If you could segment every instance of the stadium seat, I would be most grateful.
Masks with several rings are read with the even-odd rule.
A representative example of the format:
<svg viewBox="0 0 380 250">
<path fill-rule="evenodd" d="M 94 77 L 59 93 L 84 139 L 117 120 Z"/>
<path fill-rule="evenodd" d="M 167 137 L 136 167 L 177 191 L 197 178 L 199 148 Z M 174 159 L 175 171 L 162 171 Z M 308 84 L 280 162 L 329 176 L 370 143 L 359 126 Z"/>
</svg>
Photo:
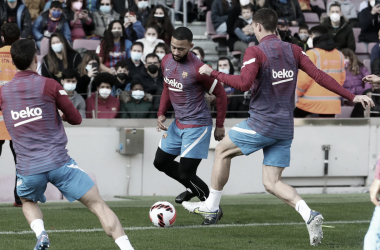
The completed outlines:
<svg viewBox="0 0 380 250">
<path fill-rule="evenodd" d="M 361 30 L 361 28 L 353 28 L 354 38 L 355 36 L 355 41 L 357 44 L 359 39 L 358 38 L 360 34 Z"/>
<path fill-rule="evenodd" d="M 318 15 L 315 13 L 303 13 L 305 20 L 306 23 L 315 23 L 319 24 L 320 21 Z"/>
<path fill-rule="evenodd" d="M 216 32 L 213 26 L 211 19 L 211 11 L 208 11 L 206 15 L 206 31 L 208 36 L 214 41 L 222 39 L 227 39 L 227 35 L 220 35 L 216 34 Z"/>
<path fill-rule="evenodd" d="M 366 59 L 362 61 L 364 62 L 363 63 L 365 67 L 366 67 L 370 74 L 371 74 L 371 63 L 370 59 Z"/>
<path fill-rule="evenodd" d="M 356 48 L 355 53 L 360 54 L 367 54 L 368 52 L 365 44 L 363 43 L 358 43 L 357 41 L 356 46 Z"/>
<path fill-rule="evenodd" d="M 368 53 L 371 54 L 373 47 L 378 43 L 369 43 L 368 46 Z"/>
<path fill-rule="evenodd" d="M 351 2 L 353 3 L 357 12 L 359 11 L 359 7 L 362 1 L 363 3 L 363 0 L 352 0 Z"/>
<path fill-rule="evenodd" d="M 335 117 L 336 118 L 350 118 L 352 111 L 354 107 L 355 106 L 342 106 L 341 108 L 341 112 L 340 114 L 336 114 Z"/>
<path fill-rule="evenodd" d="M 40 55 L 43 56 L 47 55 L 49 50 L 49 39 L 47 38 L 43 38 L 41 42 L 40 49 Z"/>
<path fill-rule="evenodd" d="M 325 4 L 323 0 L 317 0 L 316 2 L 310 1 L 310 4 L 315 6 L 315 5 L 320 7 L 322 9 L 326 9 Z"/>
<path fill-rule="evenodd" d="M 96 50 L 100 43 L 100 40 L 96 40 L 80 39 L 75 39 L 73 43 L 73 48 L 75 49 L 84 48 L 90 51 L 96 51 Z"/>
<path fill-rule="evenodd" d="M 298 33 L 299 29 L 299 27 L 297 26 L 291 26 L 293 27 L 289 27 L 289 29 L 291 32 L 292 36 L 294 36 L 294 34 Z"/>
</svg>

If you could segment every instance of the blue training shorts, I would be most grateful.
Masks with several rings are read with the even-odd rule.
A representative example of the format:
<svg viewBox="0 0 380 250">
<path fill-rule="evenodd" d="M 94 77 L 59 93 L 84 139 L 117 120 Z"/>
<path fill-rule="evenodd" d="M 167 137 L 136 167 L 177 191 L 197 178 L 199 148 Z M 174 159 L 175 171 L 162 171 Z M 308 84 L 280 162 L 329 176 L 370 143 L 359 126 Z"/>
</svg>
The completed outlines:
<svg viewBox="0 0 380 250">
<path fill-rule="evenodd" d="M 52 183 L 70 202 L 78 200 L 90 190 L 95 184 L 92 180 L 83 170 L 78 167 L 76 162 L 72 159 L 64 165 L 57 169 L 44 173 L 27 176 L 22 176 L 17 173 L 17 193 L 20 197 L 31 200 L 35 202 L 39 201 L 43 203 L 47 201 L 44 195 L 48 182 Z"/>
<path fill-rule="evenodd" d="M 183 157 L 197 159 L 207 159 L 208 155 L 210 140 L 212 129 L 212 125 L 192 128 L 179 129 L 174 121 L 170 126 L 160 141 L 159 146 L 166 153 Z"/>
<path fill-rule="evenodd" d="M 248 126 L 246 121 L 243 121 L 232 128 L 228 133 L 229 137 L 234 144 L 239 147 L 244 155 L 248 155 L 261 149 L 263 149 L 264 155 L 264 159 L 263 164 L 268 166 L 283 167 L 288 167 L 290 163 L 290 150 L 292 139 L 274 139 L 263 136 L 259 134 L 253 130 Z"/>
</svg>

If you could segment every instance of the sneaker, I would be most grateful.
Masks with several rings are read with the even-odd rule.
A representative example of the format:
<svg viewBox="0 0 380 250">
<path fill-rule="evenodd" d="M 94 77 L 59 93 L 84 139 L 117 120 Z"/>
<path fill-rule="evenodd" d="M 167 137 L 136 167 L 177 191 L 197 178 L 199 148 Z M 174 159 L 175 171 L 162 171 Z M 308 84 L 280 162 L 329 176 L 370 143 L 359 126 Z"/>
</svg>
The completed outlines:
<svg viewBox="0 0 380 250">
<path fill-rule="evenodd" d="M 46 231 L 43 231 L 39 237 L 38 236 L 37 242 L 35 246 L 34 250 L 45 250 L 49 248 L 50 244 L 50 242 L 47 234 Z"/>
<path fill-rule="evenodd" d="M 306 224 L 309 232 L 310 240 L 310 245 L 312 246 L 316 246 L 321 243 L 321 239 L 323 238 L 323 233 L 322 229 L 323 219 L 324 219 L 322 215 L 318 212 L 314 210 L 311 210 L 310 215 L 310 217 Z"/>
<path fill-rule="evenodd" d="M 203 225 L 209 225 L 216 224 L 223 216 L 223 212 L 220 206 L 218 207 L 220 208 L 215 211 L 211 211 L 206 207 L 205 202 L 184 202 L 183 201 L 182 206 L 191 213 L 192 213 L 200 215 L 205 218 L 202 224 Z"/>
<path fill-rule="evenodd" d="M 179 204 L 182 204 L 182 202 L 191 200 L 192 198 L 196 196 L 196 194 L 195 196 L 192 192 L 186 191 L 180 194 L 175 198 L 175 202 Z"/>
</svg>

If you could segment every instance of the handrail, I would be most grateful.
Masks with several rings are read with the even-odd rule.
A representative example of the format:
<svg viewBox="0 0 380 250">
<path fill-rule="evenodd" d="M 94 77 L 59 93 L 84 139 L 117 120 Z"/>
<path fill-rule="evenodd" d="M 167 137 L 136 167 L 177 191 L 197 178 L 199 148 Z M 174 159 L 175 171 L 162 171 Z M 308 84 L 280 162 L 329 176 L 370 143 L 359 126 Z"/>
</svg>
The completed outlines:
<svg viewBox="0 0 380 250">
<path fill-rule="evenodd" d="M 160 3 L 160 5 L 161 5 L 170 11 L 171 15 L 171 21 L 174 27 L 175 24 L 175 14 L 178 13 L 183 15 L 183 26 L 187 28 L 187 0 L 183 0 L 183 12 L 180 11 L 170 7 L 165 4 L 167 3 Z M 158 0 L 154 0 L 154 4 L 156 7 Z M 180 2 L 180 1 L 181 0 L 177 1 Z M 186 14 L 184 14 L 185 12 Z"/>
</svg>

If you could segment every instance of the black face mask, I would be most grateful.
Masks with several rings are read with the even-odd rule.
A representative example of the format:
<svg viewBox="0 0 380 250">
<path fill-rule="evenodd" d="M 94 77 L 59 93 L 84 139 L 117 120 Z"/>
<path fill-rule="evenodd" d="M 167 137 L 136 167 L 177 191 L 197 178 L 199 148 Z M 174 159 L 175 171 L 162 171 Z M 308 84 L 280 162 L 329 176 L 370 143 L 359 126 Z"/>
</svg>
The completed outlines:
<svg viewBox="0 0 380 250">
<path fill-rule="evenodd" d="M 127 74 L 125 73 L 118 73 L 117 76 L 119 79 L 123 81 L 127 78 Z"/>
<path fill-rule="evenodd" d="M 155 15 L 155 20 L 156 18 L 157 22 L 162 23 L 164 21 L 164 17 L 156 17 Z"/>
<path fill-rule="evenodd" d="M 153 65 L 149 65 L 147 68 L 149 72 L 149 73 L 153 74 L 157 73 L 157 72 L 159 68 L 157 65 L 151 64 Z"/>
<path fill-rule="evenodd" d="M 291 35 L 290 30 L 286 31 L 285 31 L 278 30 L 280 36 L 282 40 L 284 40 L 288 39 Z"/>
</svg>

